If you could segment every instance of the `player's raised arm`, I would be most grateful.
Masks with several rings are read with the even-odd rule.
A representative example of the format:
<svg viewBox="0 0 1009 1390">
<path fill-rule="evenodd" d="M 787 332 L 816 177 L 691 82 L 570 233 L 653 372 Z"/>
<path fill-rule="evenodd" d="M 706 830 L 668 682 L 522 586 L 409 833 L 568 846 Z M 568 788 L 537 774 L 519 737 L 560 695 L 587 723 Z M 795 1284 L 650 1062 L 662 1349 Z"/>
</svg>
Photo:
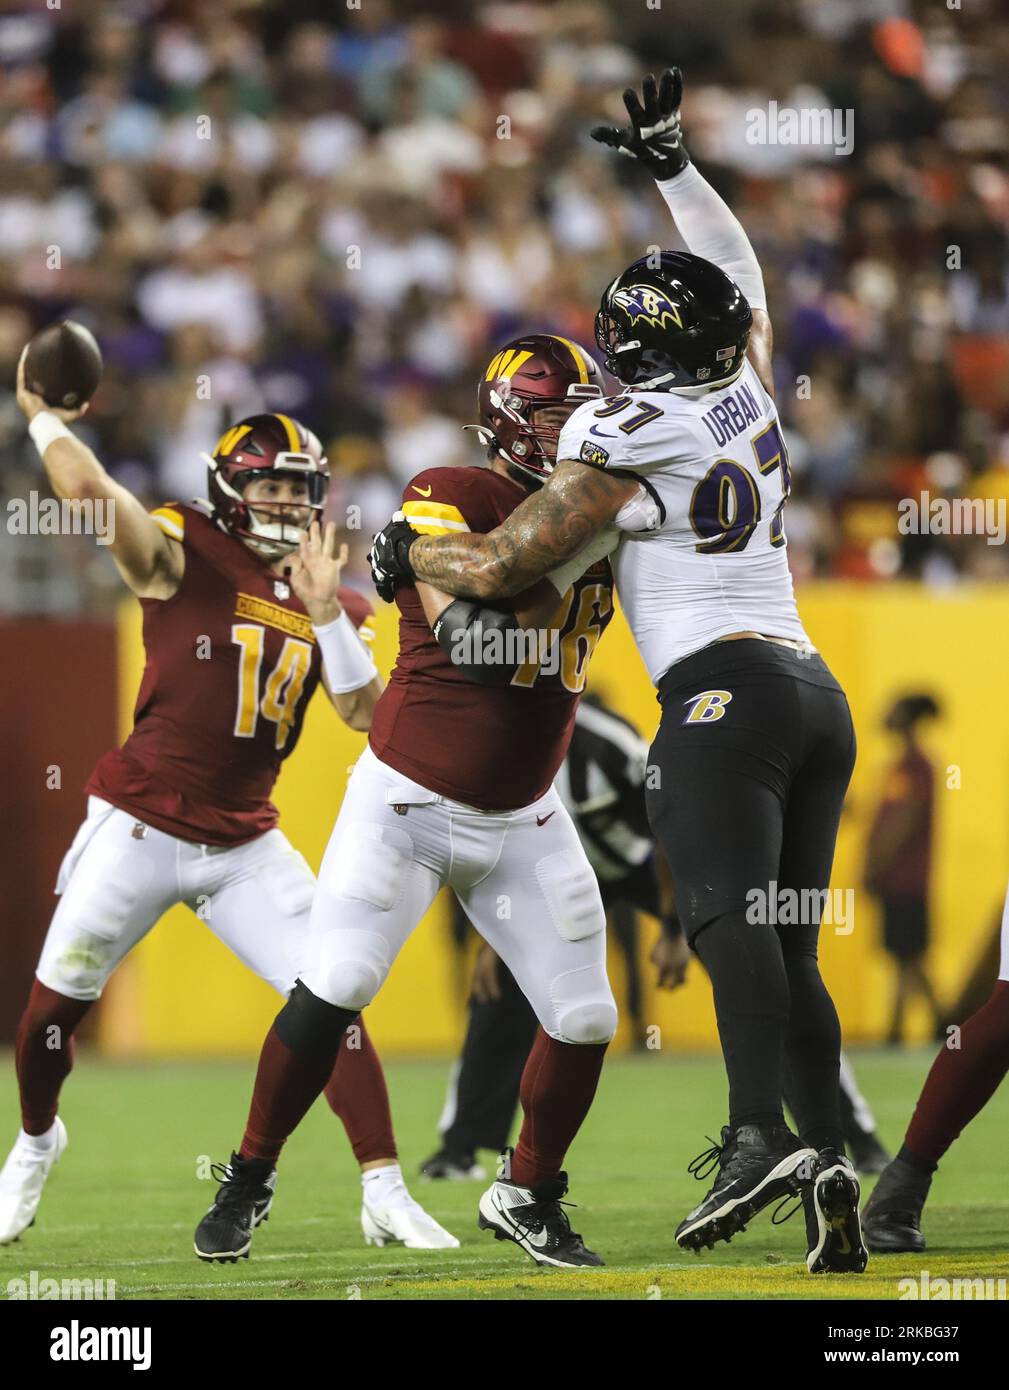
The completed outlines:
<svg viewBox="0 0 1009 1390">
<path fill-rule="evenodd" d="M 637 160 L 651 173 L 680 233 L 690 252 L 715 264 L 736 283 L 750 305 L 754 319 L 747 353 L 765 389 L 773 396 L 771 365 L 773 336 L 760 266 L 743 227 L 730 208 L 693 165 L 682 144 L 679 110 L 683 85 L 680 69 L 667 69 L 658 85 L 650 74 L 643 80 L 641 98 L 629 87 L 623 94 L 630 122 L 626 128 L 598 127 L 592 131 L 593 138 Z"/>
<path fill-rule="evenodd" d="M 183 546 L 166 535 L 137 498 L 109 475 L 92 450 L 74 435 L 67 425 L 85 413 L 87 406 L 71 411 L 48 406 L 42 396 L 26 388 L 24 373 L 24 353 L 17 374 L 17 400 L 28 421 L 31 434 L 52 487 L 59 498 L 80 501 L 105 501 L 112 506 L 109 548 L 122 577 L 137 597 L 166 599 L 175 594 L 184 569 Z"/>
</svg>

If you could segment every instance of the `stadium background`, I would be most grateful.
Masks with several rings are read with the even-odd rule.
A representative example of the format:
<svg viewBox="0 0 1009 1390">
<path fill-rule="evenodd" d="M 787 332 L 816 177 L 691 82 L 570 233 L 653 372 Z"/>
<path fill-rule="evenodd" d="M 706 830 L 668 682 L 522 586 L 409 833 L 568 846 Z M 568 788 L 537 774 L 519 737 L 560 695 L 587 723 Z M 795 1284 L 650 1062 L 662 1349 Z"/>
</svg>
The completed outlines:
<svg viewBox="0 0 1009 1390">
<path fill-rule="evenodd" d="M 0 16 L 0 501 L 28 494 L 41 477 L 10 388 L 18 353 L 34 327 L 66 314 L 89 323 L 105 349 L 107 378 L 81 431 L 114 473 L 153 504 L 203 491 L 200 457 L 226 421 L 265 405 L 301 416 L 323 436 L 335 473 L 331 515 L 352 520 L 350 581 L 367 590 L 366 541 L 416 469 L 477 458 L 458 425 L 472 418 L 473 385 L 495 342 L 534 327 L 592 343 L 592 316 L 601 286 L 643 247 L 671 240 L 665 212 L 646 179 L 590 144 L 585 133 L 639 73 L 678 60 L 687 72 L 687 146 L 748 227 L 764 268 L 775 326 L 779 397 L 797 483 L 786 522 L 806 625 L 849 692 L 862 747 L 838 850 L 834 886 L 857 891 L 853 932 L 824 932 L 824 964 L 850 1041 L 880 1037 L 890 982 L 873 903 L 858 890 L 863 845 L 888 749 L 879 722 L 895 694 L 924 686 L 944 707 L 929 739 L 940 772 L 930 965 L 944 1001 L 955 998 L 990 944 L 1009 866 L 1009 733 L 998 695 L 1006 687 L 1007 549 L 976 538 L 900 537 L 895 504 L 920 492 L 997 499 L 1009 496 L 1008 24 L 999 0 L 956 9 L 896 0 L 739 0 L 729 18 L 694 0 L 656 8 L 601 3 L 289 5 L 77 2 L 61 11 L 11 5 Z M 49 914 L 56 867 L 84 808 L 80 788 L 93 760 L 126 725 L 140 672 L 135 605 L 124 604 L 108 557 L 77 537 L 13 536 L 0 547 L 6 765 L 0 796 L 3 914 L 0 1036 L 10 1038 Z M 100 1043 L 113 1053 L 253 1052 L 276 1003 L 182 910 L 164 921 L 112 983 L 99 1022 Z M 462 978 L 440 906 L 413 939 L 369 1016 L 385 1052 L 450 1050 L 461 1033 Z M 317 865 L 360 740 L 317 704 L 276 795 L 288 836 Z M 853 153 L 745 141 L 746 112 L 769 103 L 853 111 Z M 657 709 L 625 628 L 616 623 L 595 655 L 590 685 L 650 733 Z M 708 986 L 697 969 L 687 990 L 648 999 L 645 1017 L 661 1025 L 664 1046 L 711 1047 L 715 1038 Z M 387 667 L 396 649 L 392 613 L 379 613 L 379 656 Z"/>
</svg>

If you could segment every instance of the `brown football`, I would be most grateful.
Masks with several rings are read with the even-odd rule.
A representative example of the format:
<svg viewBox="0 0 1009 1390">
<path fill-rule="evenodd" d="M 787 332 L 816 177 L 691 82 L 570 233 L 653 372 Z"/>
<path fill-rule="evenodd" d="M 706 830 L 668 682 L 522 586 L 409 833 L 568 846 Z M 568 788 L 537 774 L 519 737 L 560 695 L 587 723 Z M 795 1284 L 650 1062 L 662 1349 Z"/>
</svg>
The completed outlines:
<svg viewBox="0 0 1009 1390">
<path fill-rule="evenodd" d="M 101 379 L 103 364 L 101 352 L 92 333 L 81 324 L 68 320 L 45 327 L 30 340 L 25 361 L 25 382 L 29 389 L 41 395 L 49 406 L 75 410 L 91 399 Z"/>
</svg>

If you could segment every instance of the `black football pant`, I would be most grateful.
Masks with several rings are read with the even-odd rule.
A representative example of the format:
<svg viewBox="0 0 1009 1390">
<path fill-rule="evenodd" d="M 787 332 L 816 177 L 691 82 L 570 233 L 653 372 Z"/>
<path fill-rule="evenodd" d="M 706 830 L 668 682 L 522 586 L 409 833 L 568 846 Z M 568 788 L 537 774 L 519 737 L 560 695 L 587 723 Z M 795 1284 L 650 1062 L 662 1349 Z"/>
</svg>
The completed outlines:
<svg viewBox="0 0 1009 1390">
<path fill-rule="evenodd" d="M 467 1032 L 441 1121 L 443 1146 L 452 1153 L 466 1155 L 482 1147 L 501 1151 L 508 1142 L 518 1106 L 521 1076 L 537 1029 L 537 1019 L 507 968 L 499 961 L 500 998 L 487 1001 L 470 1000 Z M 649 860 L 622 880 L 600 884 L 612 933 L 626 959 L 628 986 L 628 1014 L 639 1025 L 641 1004 L 640 972 L 637 957 L 637 911 L 659 915 L 659 890 L 653 860 Z"/>
<path fill-rule="evenodd" d="M 796 1123 L 803 1140 L 815 1148 L 843 1145 L 839 1106 L 840 1029 L 833 1003 L 820 976 L 817 957 L 821 894 L 828 887 L 840 814 L 855 758 L 855 736 L 845 696 L 821 658 L 755 638 L 714 644 L 676 664 L 660 682 L 661 724 L 651 749 L 647 797 L 650 824 L 671 867 L 679 915 L 689 940 L 711 976 L 720 1038 L 729 1079 L 729 1124 L 781 1125 L 786 1055 Z M 799 916 L 795 924 L 782 924 L 783 915 Z M 797 911 L 780 910 L 790 897 Z"/>
</svg>

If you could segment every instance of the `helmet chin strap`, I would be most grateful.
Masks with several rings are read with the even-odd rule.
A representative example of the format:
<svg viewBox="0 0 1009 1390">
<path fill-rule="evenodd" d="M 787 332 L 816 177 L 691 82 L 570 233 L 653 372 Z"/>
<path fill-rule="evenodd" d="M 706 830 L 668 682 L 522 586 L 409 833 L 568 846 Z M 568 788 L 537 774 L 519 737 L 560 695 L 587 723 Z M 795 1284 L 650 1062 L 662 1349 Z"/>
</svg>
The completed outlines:
<svg viewBox="0 0 1009 1390">
<path fill-rule="evenodd" d="M 463 430 L 474 430 L 482 445 L 494 450 L 495 456 L 507 465 L 509 474 L 516 481 L 527 487 L 542 486 L 543 478 L 538 474 L 526 469 L 500 446 L 494 433 L 485 426 L 477 424 L 462 425 Z"/>
<path fill-rule="evenodd" d="M 499 453 L 500 457 L 507 463 L 507 471 L 510 478 L 521 486 L 528 490 L 535 490 L 542 487 L 550 470 L 544 475 L 534 474 L 526 470 L 507 455 Z"/>
<path fill-rule="evenodd" d="M 736 381 L 742 373 L 746 361 L 745 356 L 736 371 L 729 378 L 723 378 L 713 382 L 680 387 L 670 387 L 666 388 L 668 394 L 673 394 L 687 398 L 695 398 L 729 385 Z M 668 373 L 634 384 L 639 389 L 657 389 L 672 378 L 673 373 Z"/>
<path fill-rule="evenodd" d="M 732 384 L 741 374 L 745 365 L 745 352 L 738 368 L 731 376 L 709 383 L 700 383 L 688 386 L 666 388 L 668 393 L 687 398 L 696 398 L 716 389 Z M 639 389 L 661 389 L 665 383 L 673 378 L 674 373 L 669 372 L 640 382 L 626 384 Z M 618 359 L 620 353 L 641 348 L 640 340 L 635 339 L 616 346 L 613 350 L 613 357 Z M 613 373 L 620 379 L 618 371 Z"/>
</svg>

